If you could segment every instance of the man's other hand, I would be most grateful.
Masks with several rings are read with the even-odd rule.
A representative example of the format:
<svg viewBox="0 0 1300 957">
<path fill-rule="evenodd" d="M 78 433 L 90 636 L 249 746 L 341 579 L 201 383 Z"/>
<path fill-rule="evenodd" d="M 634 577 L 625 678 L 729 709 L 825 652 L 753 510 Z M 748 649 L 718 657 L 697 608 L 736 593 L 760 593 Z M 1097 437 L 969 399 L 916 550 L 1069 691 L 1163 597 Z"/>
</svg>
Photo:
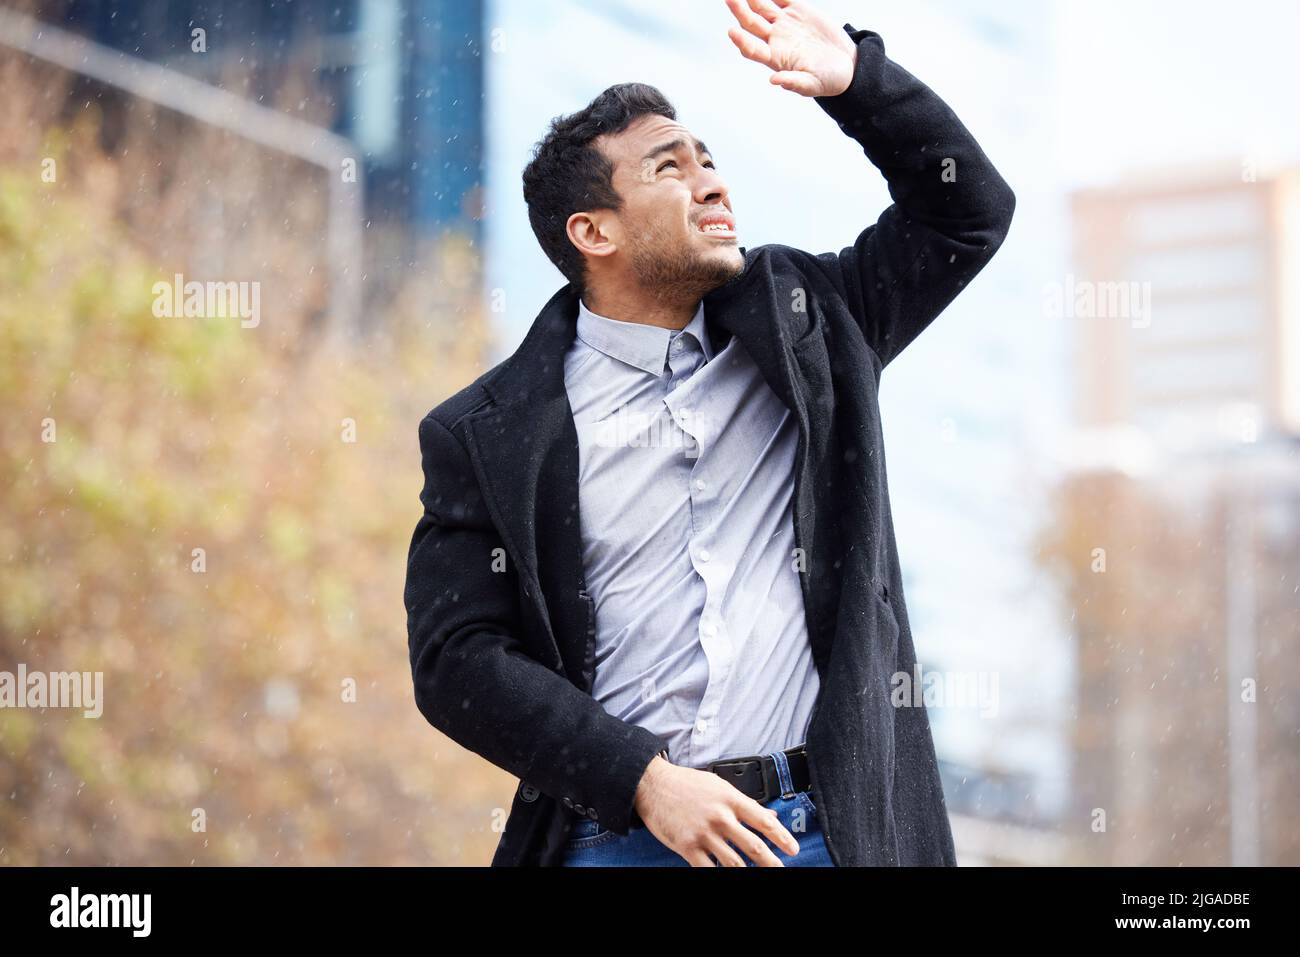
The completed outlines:
<svg viewBox="0 0 1300 957">
<path fill-rule="evenodd" d="M 799 843 L 781 823 L 776 812 L 758 803 L 712 772 L 676 766 L 658 754 L 647 767 L 636 792 L 634 806 L 641 819 L 657 839 L 694 866 L 716 866 L 710 855 L 722 866 L 747 866 L 742 853 L 758 866 L 785 866 L 759 835 L 763 834 L 790 856 L 799 853 Z"/>
</svg>

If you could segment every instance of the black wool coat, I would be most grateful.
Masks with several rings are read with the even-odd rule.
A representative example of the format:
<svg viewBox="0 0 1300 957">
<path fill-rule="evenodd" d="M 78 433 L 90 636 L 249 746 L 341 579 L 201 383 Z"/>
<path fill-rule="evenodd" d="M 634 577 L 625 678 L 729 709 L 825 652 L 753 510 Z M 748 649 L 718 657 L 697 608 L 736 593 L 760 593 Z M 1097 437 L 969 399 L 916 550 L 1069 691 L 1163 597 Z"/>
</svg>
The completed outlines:
<svg viewBox="0 0 1300 957">
<path fill-rule="evenodd" d="M 776 243 L 744 250 L 744 272 L 704 297 L 705 317 L 718 350 L 736 334 L 799 423 L 793 511 L 808 634 L 821 685 L 806 741 L 813 790 L 829 852 L 837 865 L 953 865 L 955 851 L 924 704 L 890 706 L 891 675 L 912 672 L 915 661 L 890 510 L 878 399 L 882 370 L 936 317 L 990 260 L 1008 232 L 1016 197 L 956 115 L 926 86 L 887 57 L 879 34 L 844 25 L 857 45 L 856 71 L 846 92 L 815 100 L 886 177 L 893 203 L 846 248 L 816 255 Z M 405 596 L 415 703 L 431 724 L 463 746 L 521 779 L 492 865 L 557 865 L 573 821 L 584 815 L 626 834 L 637 784 L 650 759 L 666 744 L 647 730 L 615 718 L 591 697 L 595 609 L 585 589 L 578 518 L 578 441 L 563 380 L 563 355 L 575 336 L 578 296 L 568 284 L 550 298 L 515 353 L 427 414 L 418 427 L 424 476 L 423 510 L 410 544 Z"/>
</svg>

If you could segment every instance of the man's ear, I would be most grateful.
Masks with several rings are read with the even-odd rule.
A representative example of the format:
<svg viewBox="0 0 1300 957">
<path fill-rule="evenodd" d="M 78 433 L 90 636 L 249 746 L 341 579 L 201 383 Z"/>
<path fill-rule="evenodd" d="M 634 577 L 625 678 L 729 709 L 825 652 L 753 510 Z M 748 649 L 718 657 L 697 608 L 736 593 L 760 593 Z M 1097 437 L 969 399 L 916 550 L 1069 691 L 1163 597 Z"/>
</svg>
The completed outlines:
<svg viewBox="0 0 1300 957">
<path fill-rule="evenodd" d="M 617 251 L 620 237 L 617 218 L 607 209 L 585 212 L 578 212 L 571 215 L 566 224 L 566 229 L 569 239 L 579 251 L 587 255 L 602 257 L 611 255 Z"/>
</svg>

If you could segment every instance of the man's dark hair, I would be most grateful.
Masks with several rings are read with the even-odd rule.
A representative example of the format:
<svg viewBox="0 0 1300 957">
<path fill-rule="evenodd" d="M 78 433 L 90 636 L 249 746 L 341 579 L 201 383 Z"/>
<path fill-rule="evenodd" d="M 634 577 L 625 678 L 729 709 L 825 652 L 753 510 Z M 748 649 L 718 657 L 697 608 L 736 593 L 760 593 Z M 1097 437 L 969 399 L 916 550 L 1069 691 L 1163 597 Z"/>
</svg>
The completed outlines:
<svg viewBox="0 0 1300 957">
<path fill-rule="evenodd" d="M 676 120 L 676 110 L 658 89 L 647 84 L 631 82 L 609 87 L 579 112 L 554 118 L 545 137 L 535 145 L 533 157 L 523 172 L 523 190 L 531 225 L 544 252 L 581 295 L 585 287 L 585 259 L 568 238 L 565 224 L 573 213 L 584 210 L 621 208 L 621 199 L 612 186 L 613 163 L 592 144 L 599 135 L 620 133 L 641 116 L 655 114 Z"/>
</svg>

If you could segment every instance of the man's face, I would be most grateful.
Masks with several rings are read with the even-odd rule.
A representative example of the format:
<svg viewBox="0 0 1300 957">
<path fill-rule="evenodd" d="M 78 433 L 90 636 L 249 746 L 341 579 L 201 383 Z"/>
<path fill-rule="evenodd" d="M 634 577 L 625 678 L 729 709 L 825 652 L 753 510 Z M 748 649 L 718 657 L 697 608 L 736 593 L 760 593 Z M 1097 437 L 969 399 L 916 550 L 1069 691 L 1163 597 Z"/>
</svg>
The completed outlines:
<svg viewBox="0 0 1300 957">
<path fill-rule="evenodd" d="M 699 298 L 743 270 L 744 258 L 740 250 L 728 189 L 706 148 L 682 124 L 658 115 L 641 116 L 619 135 L 598 137 L 595 145 L 614 163 L 613 186 L 624 202 L 618 212 L 606 211 L 605 228 L 639 286 L 679 298 Z"/>
</svg>

